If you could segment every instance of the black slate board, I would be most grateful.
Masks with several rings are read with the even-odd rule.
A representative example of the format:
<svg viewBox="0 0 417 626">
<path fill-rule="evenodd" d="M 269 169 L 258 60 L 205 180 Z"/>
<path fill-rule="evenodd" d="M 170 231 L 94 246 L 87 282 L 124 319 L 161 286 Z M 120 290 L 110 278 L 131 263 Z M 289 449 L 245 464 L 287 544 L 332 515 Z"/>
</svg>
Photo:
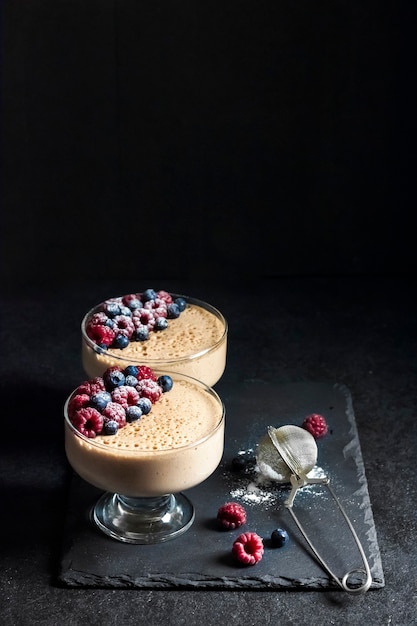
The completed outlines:
<svg viewBox="0 0 417 626">
<path fill-rule="evenodd" d="M 123 544 L 104 535 L 93 526 L 89 519 L 89 509 L 101 493 L 74 475 L 71 483 L 59 580 L 63 584 L 69 587 L 145 588 L 286 589 L 319 590 L 337 588 L 312 555 L 283 504 L 288 492 L 287 487 L 257 485 L 258 475 L 252 472 L 240 473 L 231 470 L 231 461 L 238 453 L 250 455 L 268 425 L 301 424 L 307 414 L 315 412 L 325 415 L 329 426 L 329 434 L 317 442 L 319 451 L 317 466 L 330 478 L 332 487 L 354 526 L 369 561 L 374 589 L 384 587 L 383 572 L 351 397 L 348 388 L 338 384 L 300 382 L 276 385 L 255 380 L 223 388 L 220 382 L 216 387 L 226 406 L 226 435 L 224 456 L 218 470 L 203 484 L 187 492 L 196 509 L 196 518 L 192 526 L 183 536 L 159 545 L 139 545 Z M 313 542 L 336 574 L 341 577 L 349 570 L 362 565 L 361 558 L 351 535 L 327 489 L 321 486 L 302 488 L 296 497 L 294 510 L 308 531 Z M 244 530 L 257 532 L 264 539 L 265 552 L 262 560 L 254 566 L 239 566 L 231 557 L 231 547 L 234 539 Z M 241 502 L 247 510 L 247 522 L 245 526 L 233 531 L 220 530 L 216 522 L 217 509 L 225 502 L 231 500 Z M 281 549 L 273 549 L 268 542 L 272 530 L 278 526 L 287 529 L 291 540 Z"/>
</svg>

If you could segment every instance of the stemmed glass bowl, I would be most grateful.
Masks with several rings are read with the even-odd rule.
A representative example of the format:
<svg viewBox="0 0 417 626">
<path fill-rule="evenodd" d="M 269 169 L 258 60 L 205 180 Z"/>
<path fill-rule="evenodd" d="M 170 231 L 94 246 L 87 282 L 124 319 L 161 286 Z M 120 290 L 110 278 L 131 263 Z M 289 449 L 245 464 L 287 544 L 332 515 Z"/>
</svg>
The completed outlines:
<svg viewBox="0 0 417 626">
<path fill-rule="evenodd" d="M 114 435 L 89 438 L 76 429 L 69 418 L 68 408 L 75 391 L 68 398 L 64 407 L 65 433 L 65 448 L 68 461 L 77 474 L 87 482 L 103 491 L 91 511 L 91 518 L 98 528 L 107 535 L 121 542 L 139 544 L 154 544 L 173 539 L 183 533 L 192 525 L 195 513 L 193 504 L 183 491 L 201 484 L 216 470 L 222 457 L 224 446 L 225 407 L 218 394 L 210 387 L 194 378 L 175 372 L 162 372 L 172 377 L 173 388 L 153 405 L 151 412 L 133 423 L 128 423 Z"/>
</svg>

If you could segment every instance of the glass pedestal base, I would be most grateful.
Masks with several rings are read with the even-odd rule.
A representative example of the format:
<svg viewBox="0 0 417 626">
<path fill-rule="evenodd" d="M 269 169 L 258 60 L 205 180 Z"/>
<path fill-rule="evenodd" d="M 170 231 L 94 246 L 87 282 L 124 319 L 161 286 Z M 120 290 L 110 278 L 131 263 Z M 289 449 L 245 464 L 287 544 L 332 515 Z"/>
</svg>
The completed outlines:
<svg viewBox="0 0 417 626">
<path fill-rule="evenodd" d="M 171 494 L 161 497 L 133 498 L 113 493 L 104 493 L 99 499 L 91 511 L 91 518 L 100 530 L 112 538 L 122 542 L 136 544 L 152 544 L 161 543 L 177 537 L 186 531 L 192 525 L 195 515 L 194 507 L 189 499 L 183 494 Z"/>
</svg>

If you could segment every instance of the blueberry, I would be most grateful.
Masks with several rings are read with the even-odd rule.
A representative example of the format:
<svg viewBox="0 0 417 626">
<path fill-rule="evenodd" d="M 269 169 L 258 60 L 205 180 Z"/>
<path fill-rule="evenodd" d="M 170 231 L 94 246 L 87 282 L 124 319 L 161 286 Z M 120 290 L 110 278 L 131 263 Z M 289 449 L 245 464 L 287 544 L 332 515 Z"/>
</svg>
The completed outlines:
<svg viewBox="0 0 417 626">
<path fill-rule="evenodd" d="M 104 305 L 104 310 L 109 317 L 112 318 L 120 314 L 120 305 L 116 302 L 109 302 Z"/>
<path fill-rule="evenodd" d="M 135 330 L 133 334 L 133 339 L 137 341 L 145 341 L 149 339 L 149 331 L 147 327 L 143 325 Z"/>
<path fill-rule="evenodd" d="M 122 305 L 120 307 L 120 315 L 123 315 L 128 317 L 132 317 L 132 312 L 130 308 L 126 306 Z"/>
<path fill-rule="evenodd" d="M 123 334 L 119 334 L 117 335 L 116 335 L 112 343 L 112 347 L 120 349 L 123 349 L 127 347 L 129 343 L 129 340 L 127 336 Z"/>
<path fill-rule="evenodd" d="M 135 376 L 131 375 L 127 375 L 125 381 L 125 385 L 133 387 L 137 387 L 135 386 L 138 385 L 138 380 Z"/>
<path fill-rule="evenodd" d="M 128 306 L 131 311 L 135 310 L 140 309 L 143 307 L 142 302 L 137 298 L 133 298 L 128 302 Z"/>
<path fill-rule="evenodd" d="M 135 377 L 136 377 L 139 371 L 138 367 L 134 365 L 128 365 L 124 370 L 124 372 L 125 376 L 129 376 L 131 375 Z"/>
<path fill-rule="evenodd" d="M 179 317 L 180 315 L 180 310 L 178 304 L 174 302 L 173 302 L 167 305 L 167 317 L 170 319 L 175 319 Z"/>
<path fill-rule="evenodd" d="M 128 422 L 132 422 L 138 420 L 142 415 L 142 411 L 139 406 L 132 405 L 127 407 L 126 412 L 126 421 Z"/>
<path fill-rule="evenodd" d="M 105 391 L 101 391 L 96 393 L 91 396 L 89 404 L 91 407 L 96 408 L 98 411 L 102 411 L 112 399 L 110 393 Z"/>
<path fill-rule="evenodd" d="M 185 309 L 187 304 L 185 299 L 181 297 L 177 297 L 174 302 L 176 303 L 178 307 L 180 312 L 183 312 Z"/>
<path fill-rule="evenodd" d="M 117 387 L 125 384 L 125 376 L 122 371 L 116 370 L 110 370 L 112 371 L 107 371 L 103 374 L 103 378 L 105 385 L 107 389 L 111 390 Z"/>
<path fill-rule="evenodd" d="M 154 328 L 155 331 L 160 331 L 165 330 L 168 326 L 168 322 L 166 318 L 162 317 L 157 317 L 155 321 Z"/>
<path fill-rule="evenodd" d="M 148 398 L 144 397 L 138 400 L 137 405 L 140 409 L 141 410 L 143 415 L 147 415 L 151 411 L 152 407 L 152 403 Z"/>
<path fill-rule="evenodd" d="M 104 422 L 102 433 L 105 435 L 115 435 L 118 431 L 118 427 L 119 429 L 117 422 L 114 420 L 109 420 Z"/>
<path fill-rule="evenodd" d="M 289 537 L 287 531 L 279 528 L 274 530 L 271 534 L 271 543 L 274 548 L 280 548 L 284 546 L 288 541 Z"/>
<path fill-rule="evenodd" d="M 104 325 L 108 327 L 113 328 L 117 325 L 116 324 L 112 318 L 107 318 L 107 319 Z"/>
<path fill-rule="evenodd" d="M 171 377 L 168 375 L 161 375 L 157 380 L 158 383 L 162 389 L 163 393 L 167 392 L 171 390 L 173 385 L 173 381 Z"/>
<path fill-rule="evenodd" d="M 145 302 L 152 300 L 155 300 L 157 297 L 157 295 L 154 289 L 146 289 L 142 294 L 142 301 Z"/>
</svg>

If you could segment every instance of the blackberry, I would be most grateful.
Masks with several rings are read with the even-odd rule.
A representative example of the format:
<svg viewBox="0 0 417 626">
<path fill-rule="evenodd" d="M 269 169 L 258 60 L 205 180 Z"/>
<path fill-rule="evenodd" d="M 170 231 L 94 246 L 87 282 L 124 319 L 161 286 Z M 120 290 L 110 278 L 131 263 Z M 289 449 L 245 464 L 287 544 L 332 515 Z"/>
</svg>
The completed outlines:
<svg viewBox="0 0 417 626">
<path fill-rule="evenodd" d="M 133 406 L 132 404 L 132 406 L 128 406 L 126 409 L 126 421 L 128 422 L 132 422 L 138 420 L 142 415 L 142 411 L 138 405 Z"/>
<path fill-rule="evenodd" d="M 157 380 L 157 381 L 161 388 L 163 393 L 167 392 L 171 390 L 173 386 L 173 382 L 172 378 L 168 375 L 161 375 Z"/>
</svg>

